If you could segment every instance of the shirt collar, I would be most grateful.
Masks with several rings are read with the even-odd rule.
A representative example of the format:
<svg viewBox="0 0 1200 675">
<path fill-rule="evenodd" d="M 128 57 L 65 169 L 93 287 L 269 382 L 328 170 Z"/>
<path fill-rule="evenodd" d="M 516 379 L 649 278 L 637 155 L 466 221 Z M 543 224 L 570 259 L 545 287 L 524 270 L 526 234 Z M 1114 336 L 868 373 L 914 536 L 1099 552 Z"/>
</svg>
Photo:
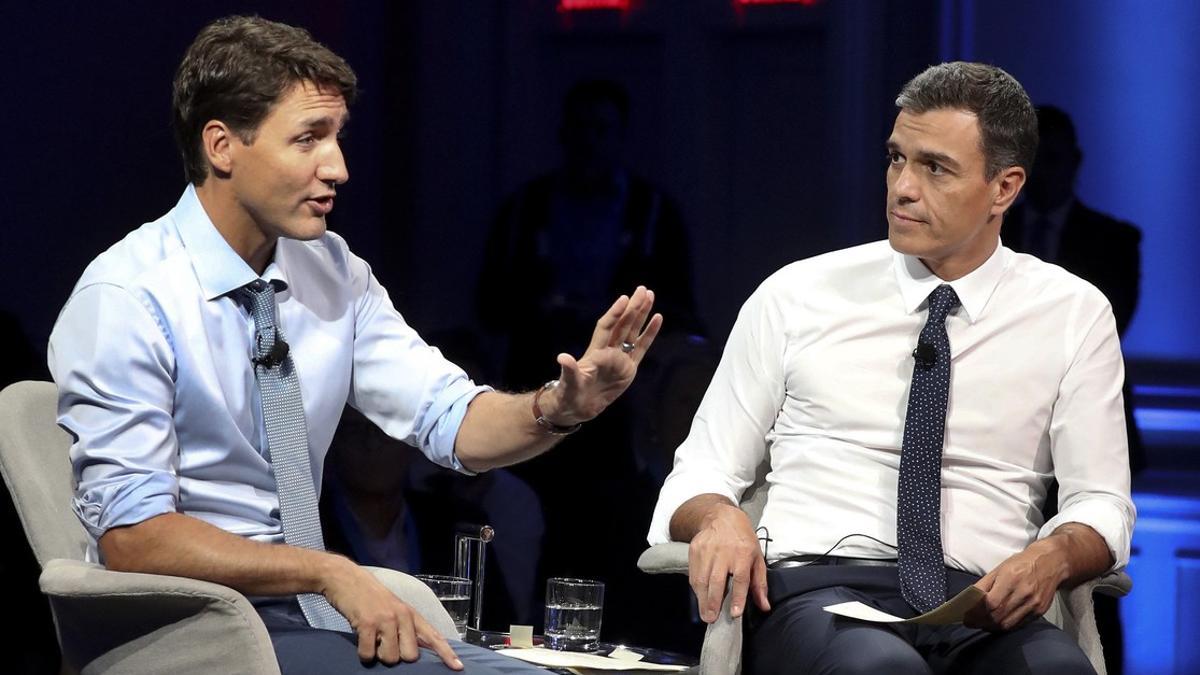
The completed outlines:
<svg viewBox="0 0 1200 675">
<path fill-rule="evenodd" d="M 1007 250 L 998 239 L 996 248 L 986 261 L 976 269 L 961 278 L 948 282 L 942 280 L 933 273 L 916 257 L 894 251 L 894 267 L 906 312 L 914 313 L 923 306 L 931 292 L 939 285 L 949 284 L 957 295 L 970 323 L 974 323 L 979 320 L 1008 263 Z"/>
<path fill-rule="evenodd" d="M 189 184 L 171 214 L 194 271 L 207 300 L 212 300 L 225 295 L 259 278 L 252 269 L 231 247 L 215 227 L 198 198 L 193 184 Z M 286 289 L 286 279 L 276 261 L 272 259 L 261 278 L 272 282 L 279 289 L 281 284 Z"/>
</svg>

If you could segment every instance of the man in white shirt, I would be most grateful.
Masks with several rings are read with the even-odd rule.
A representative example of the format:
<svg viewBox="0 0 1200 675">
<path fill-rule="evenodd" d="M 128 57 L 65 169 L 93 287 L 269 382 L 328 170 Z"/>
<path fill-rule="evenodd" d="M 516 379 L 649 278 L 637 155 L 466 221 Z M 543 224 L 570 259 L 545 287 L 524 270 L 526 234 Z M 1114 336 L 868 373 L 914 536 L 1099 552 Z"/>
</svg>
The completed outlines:
<svg viewBox="0 0 1200 675">
<path fill-rule="evenodd" d="M 768 278 L 742 308 L 719 367 L 660 495 L 648 539 L 689 541 L 689 575 L 705 622 L 716 619 L 731 575 L 731 613 L 741 617 L 750 596 L 744 668 L 754 672 L 902 671 L 1092 672 L 1085 656 L 1066 635 L 1041 618 L 1058 590 L 1127 564 L 1133 520 L 1121 394 L 1123 371 L 1115 324 L 1109 304 L 1096 288 L 1060 269 L 1001 246 L 1000 221 L 1023 186 L 1038 143 L 1035 112 L 1020 84 L 1000 69 L 980 64 L 952 63 L 931 67 L 908 83 L 896 101 L 899 112 L 887 146 L 888 239 L 794 263 Z M 940 628 L 867 624 L 833 617 L 822 606 L 857 599 L 895 614 L 914 615 L 971 584 L 987 593 L 964 625 Z M 769 461 L 768 495 L 758 534 L 736 504 L 763 461 Z M 1053 478 L 1061 483 L 1059 514 L 1043 524 L 1040 507 Z"/>
</svg>

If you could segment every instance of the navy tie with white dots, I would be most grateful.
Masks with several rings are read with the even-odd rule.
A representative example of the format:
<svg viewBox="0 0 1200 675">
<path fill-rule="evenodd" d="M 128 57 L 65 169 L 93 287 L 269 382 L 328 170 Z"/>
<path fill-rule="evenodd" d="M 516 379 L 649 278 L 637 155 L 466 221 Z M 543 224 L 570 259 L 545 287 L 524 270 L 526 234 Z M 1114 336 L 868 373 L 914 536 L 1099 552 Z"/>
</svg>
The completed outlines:
<svg viewBox="0 0 1200 675">
<path fill-rule="evenodd" d="M 284 540 L 288 545 L 324 550 L 315 485 L 310 463 L 306 424 L 299 381 L 292 358 L 286 349 L 280 349 L 286 342 L 276 323 L 275 287 L 270 283 L 258 279 L 243 287 L 255 322 L 254 372 L 259 385 L 262 410 L 268 445 L 268 456 L 276 482 Z M 352 632 L 348 621 L 320 594 L 306 593 L 297 596 L 302 612 L 312 627 L 343 632 Z"/>
<path fill-rule="evenodd" d="M 960 305 L 959 299 L 951 286 L 942 284 L 928 297 L 928 318 L 919 338 L 906 414 L 899 473 L 897 525 L 899 581 L 903 598 L 917 611 L 924 613 L 945 602 L 946 576 L 940 529 L 940 501 L 941 465 L 950 380 L 950 348 L 945 322 L 948 313 Z"/>
</svg>

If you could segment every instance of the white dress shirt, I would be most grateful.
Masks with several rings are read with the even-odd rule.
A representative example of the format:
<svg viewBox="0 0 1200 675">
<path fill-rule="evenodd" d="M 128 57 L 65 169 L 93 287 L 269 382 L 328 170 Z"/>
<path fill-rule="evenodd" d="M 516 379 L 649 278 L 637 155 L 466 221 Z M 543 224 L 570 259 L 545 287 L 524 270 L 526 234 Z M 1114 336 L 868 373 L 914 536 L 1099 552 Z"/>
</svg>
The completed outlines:
<svg viewBox="0 0 1200 675">
<path fill-rule="evenodd" d="M 221 238 L 190 185 L 173 210 L 132 232 L 88 265 L 61 313 L 49 341 L 49 366 L 59 389 L 59 424 L 75 437 L 70 453 L 77 487 L 73 507 L 91 537 L 88 560 L 99 561 L 96 542 L 109 528 L 134 524 L 163 513 L 180 512 L 257 541 L 283 542 L 278 496 L 269 460 L 257 382 L 250 363 L 255 320 L 229 293 L 260 277 Z M 454 454 L 455 439 L 470 400 L 487 387 L 477 386 L 406 324 L 366 264 L 336 234 L 328 233 L 315 241 L 280 240 L 262 279 L 284 281 L 288 288 L 276 293 L 278 323 L 290 347 L 300 383 L 314 481 L 319 495 L 325 455 L 345 405 L 351 404 L 392 436 L 416 447 L 438 464 L 463 470 Z"/>
<path fill-rule="evenodd" d="M 650 544 L 669 541 L 669 522 L 679 505 L 698 494 L 715 493 L 737 502 L 763 460 L 769 458 L 768 495 L 761 522 L 770 538 L 767 558 L 824 553 L 848 534 L 867 534 L 890 545 L 882 545 L 860 536 L 847 539 L 832 554 L 856 557 L 895 558 L 898 471 L 914 348 L 927 316 L 926 298 L 942 281 L 915 258 L 895 253 L 884 240 L 789 264 L 766 280 L 743 306 L 711 384 L 662 489 L 649 534 Z M 1085 523 L 1103 536 L 1119 568 L 1127 563 L 1134 518 L 1121 394 L 1123 367 L 1114 319 L 1107 300 L 1095 287 L 1061 269 L 999 245 L 984 265 L 951 284 L 962 303 L 945 321 L 951 347 L 951 379 L 941 482 L 942 536 L 946 565 L 980 575 L 1065 522 Z M 1041 509 L 1052 478 L 1060 481 L 1059 515 L 1043 524 Z"/>
</svg>

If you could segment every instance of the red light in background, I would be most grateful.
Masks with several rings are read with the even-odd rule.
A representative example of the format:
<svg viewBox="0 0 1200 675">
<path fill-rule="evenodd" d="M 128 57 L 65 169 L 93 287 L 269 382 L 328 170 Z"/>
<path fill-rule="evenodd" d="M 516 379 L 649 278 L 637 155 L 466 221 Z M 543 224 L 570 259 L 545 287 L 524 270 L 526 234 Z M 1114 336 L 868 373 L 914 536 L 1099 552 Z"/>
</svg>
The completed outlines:
<svg viewBox="0 0 1200 675">
<path fill-rule="evenodd" d="M 813 6 L 819 3 L 821 0 L 732 0 L 736 7 L 742 7 L 756 5 L 790 5 Z"/>
<path fill-rule="evenodd" d="M 558 11 L 562 12 L 596 10 L 618 10 L 624 12 L 631 9 L 632 0 L 559 0 L 558 5 Z"/>
</svg>

